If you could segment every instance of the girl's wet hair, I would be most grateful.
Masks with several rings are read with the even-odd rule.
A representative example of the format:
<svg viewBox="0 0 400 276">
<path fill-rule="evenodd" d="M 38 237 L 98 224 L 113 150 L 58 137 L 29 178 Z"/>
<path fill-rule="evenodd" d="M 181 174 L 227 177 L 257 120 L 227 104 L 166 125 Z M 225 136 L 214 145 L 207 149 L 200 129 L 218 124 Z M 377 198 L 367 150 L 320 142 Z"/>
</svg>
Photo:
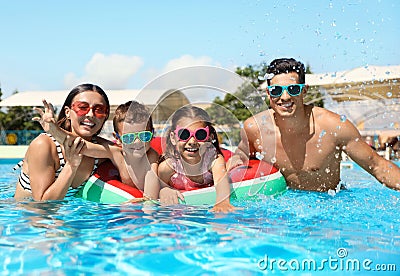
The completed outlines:
<svg viewBox="0 0 400 276">
<path fill-rule="evenodd" d="M 119 105 L 115 111 L 115 114 L 113 120 L 113 127 L 115 132 L 121 134 L 122 130 L 118 129 L 119 123 L 124 122 L 131 124 L 138 123 L 142 123 L 147 122 L 147 130 L 154 132 L 154 128 L 151 115 L 149 111 L 146 106 L 136 101 L 129 101 L 125 103 L 120 105 Z"/>
<path fill-rule="evenodd" d="M 217 133 L 215 129 L 207 112 L 201 108 L 194 106 L 190 105 L 186 105 L 176 110 L 172 116 L 171 121 L 171 125 L 168 131 L 166 131 L 166 147 L 164 155 L 165 155 L 163 159 L 171 157 L 177 158 L 177 154 L 175 148 L 175 146 L 171 143 L 170 134 L 172 132 L 177 128 L 179 121 L 185 118 L 192 119 L 194 123 L 200 121 L 204 123 L 204 127 L 208 126 L 210 131 L 211 142 L 215 148 L 218 154 L 223 155 L 219 145 Z"/>
<path fill-rule="evenodd" d="M 298 79 L 300 84 L 304 84 L 305 82 L 305 67 L 303 63 L 292 58 L 279 58 L 281 59 L 276 59 L 271 62 L 267 69 L 267 74 L 277 75 L 280 74 L 285 74 L 289 73 L 294 72 L 298 74 Z M 269 86 L 270 84 L 271 78 L 267 78 L 267 82 Z"/>
<path fill-rule="evenodd" d="M 71 105 L 74 98 L 77 95 L 84 92 L 96 92 L 102 96 L 106 104 L 107 110 L 107 116 L 106 116 L 102 126 L 98 132 L 94 135 L 98 135 L 101 131 L 105 122 L 106 122 L 109 116 L 110 110 L 110 106 L 108 97 L 104 91 L 103 89 L 96 85 L 92 84 L 81 84 L 72 89 L 68 95 L 61 109 L 57 119 L 57 124 L 63 129 L 68 130 L 66 131 L 71 131 L 71 124 L 70 120 L 67 119 L 65 112 L 65 107 L 67 107 L 71 108 Z"/>
</svg>

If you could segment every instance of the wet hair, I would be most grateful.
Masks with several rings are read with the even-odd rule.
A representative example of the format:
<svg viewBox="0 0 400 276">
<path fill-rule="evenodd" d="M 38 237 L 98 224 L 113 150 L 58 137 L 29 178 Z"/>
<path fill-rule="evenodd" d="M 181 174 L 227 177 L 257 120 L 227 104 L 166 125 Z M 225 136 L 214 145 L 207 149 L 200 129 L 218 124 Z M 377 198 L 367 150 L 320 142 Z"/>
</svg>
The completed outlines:
<svg viewBox="0 0 400 276">
<path fill-rule="evenodd" d="M 115 132 L 121 134 L 122 130 L 119 130 L 118 127 L 119 123 L 123 122 L 132 124 L 135 123 L 140 123 L 147 122 L 147 129 L 154 133 L 154 129 L 151 115 L 149 111 L 146 106 L 136 101 L 129 101 L 125 103 L 120 105 L 119 105 L 115 111 L 115 114 L 113 120 L 113 127 Z"/>
<path fill-rule="evenodd" d="M 193 119 L 193 122 L 200 121 L 204 123 L 205 127 L 209 127 L 211 142 L 215 148 L 218 154 L 222 154 L 222 152 L 219 145 L 217 133 L 211 122 L 211 120 L 207 112 L 201 108 L 191 105 L 187 105 L 180 108 L 173 113 L 171 120 L 171 125 L 169 129 L 166 133 L 166 144 L 165 155 L 163 159 L 170 157 L 178 158 L 175 147 L 171 142 L 170 133 L 174 131 L 177 127 L 179 121 L 185 118 Z"/>
<path fill-rule="evenodd" d="M 103 89 L 96 85 L 92 84 L 81 84 L 72 89 L 69 93 L 61 109 L 57 119 L 57 124 L 63 129 L 68 130 L 66 131 L 71 131 L 71 125 L 70 120 L 67 119 L 65 112 L 65 107 L 67 107 L 71 108 L 71 105 L 74 98 L 77 95 L 84 92 L 96 92 L 102 96 L 106 104 L 107 110 L 107 115 L 100 129 L 95 135 L 98 135 L 101 131 L 105 122 L 106 122 L 109 116 L 110 110 L 110 106 L 108 97 L 104 91 Z"/>
<path fill-rule="evenodd" d="M 279 58 L 281 59 L 276 59 L 271 62 L 267 69 L 267 74 L 274 74 L 272 75 L 284 74 L 294 72 L 298 74 L 298 79 L 300 84 L 304 84 L 305 82 L 305 67 L 303 63 L 292 58 Z M 271 78 L 267 78 L 267 82 L 269 86 L 270 84 Z"/>
</svg>

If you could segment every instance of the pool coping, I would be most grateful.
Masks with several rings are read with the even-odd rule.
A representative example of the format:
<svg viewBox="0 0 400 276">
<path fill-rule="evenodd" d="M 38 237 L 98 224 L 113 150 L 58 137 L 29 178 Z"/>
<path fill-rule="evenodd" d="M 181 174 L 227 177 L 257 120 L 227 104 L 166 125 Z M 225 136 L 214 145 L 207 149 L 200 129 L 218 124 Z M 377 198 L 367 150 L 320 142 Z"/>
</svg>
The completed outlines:
<svg viewBox="0 0 400 276">
<path fill-rule="evenodd" d="M 0 158 L 3 159 L 7 159 L 24 158 L 28 145 L 0 145 Z"/>
</svg>

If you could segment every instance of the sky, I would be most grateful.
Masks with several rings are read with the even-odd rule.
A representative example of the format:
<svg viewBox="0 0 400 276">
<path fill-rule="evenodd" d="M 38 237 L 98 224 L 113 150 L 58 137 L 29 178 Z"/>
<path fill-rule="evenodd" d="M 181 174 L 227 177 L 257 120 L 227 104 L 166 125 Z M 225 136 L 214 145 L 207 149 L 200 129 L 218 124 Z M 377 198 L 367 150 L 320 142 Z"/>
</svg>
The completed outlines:
<svg viewBox="0 0 400 276">
<path fill-rule="evenodd" d="M 238 67 L 268 63 L 279 57 L 293 57 L 309 65 L 313 73 L 323 73 L 341 71 L 369 65 L 400 65 L 399 47 L 400 43 L 400 0 L 383 0 L 317 1 L 313 0 L 293 1 L 278 0 L 254 1 L 249 0 L 193 1 L 143 1 L 123 0 L 107 1 L 95 0 L 79 1 L 75 0 L 63 1 L 12 1 L 0 0 L 0 83 L 4 99 L 15 91 L 50 90 L 70 90 L 76 85 L 83 82 L 96 83 L 104 89 L 140 89 L 160 75 L 179 68 L 196 65 L 211 65 L 234 71 Z"/>
</svg>

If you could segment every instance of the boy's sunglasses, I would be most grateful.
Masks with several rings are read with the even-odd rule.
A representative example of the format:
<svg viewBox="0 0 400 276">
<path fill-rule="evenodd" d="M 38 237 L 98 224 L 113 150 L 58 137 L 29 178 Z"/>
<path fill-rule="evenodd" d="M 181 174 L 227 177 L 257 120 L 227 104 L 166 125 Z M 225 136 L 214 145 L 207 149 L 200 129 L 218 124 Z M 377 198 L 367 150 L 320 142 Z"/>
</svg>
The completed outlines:
<svg viewBox="0 0 400 276">
<path fill-rule="evenodd" d="M 105 105 L 101 104 L 97 104 L 92 106 L 89 105 L 89 103 L 80 101 L 75 101 L 71 106 L 71 108 L 78 116 L 82 116 L 87 114 L 90 110 L 91 109 L 93 113 L 94 116 L 100 119 L 101 119 L 107 116 L 108 109 Z"/>
<path fill-rule="evenodd" d="M 285 89 L 291 97 L 292 95 L 292 97 L 300 95 L 301 92 L 305 85 L 306 84 L 291 84 L 293 85 L 284 86 L 276 85 L 268 86 L 267 89 L 271 97 L 280 97 L 283 93 Z"/>
<path fill-rule="evenodd" d="M 197 141 L 202 142 L 208 140 L 209 136 L 209 128 L 208 126 L 204 128 L 199 128 L 197 129 L 193 132 L 186 128 L 177 127 L 174 132 L 180 141 L 184 141 L 184 142 L 188 141 L 191 137 L 194 137 Z"/>
<path fill-rule="evenodd" d="M 116 135 L 118 139 L 120 139 L 123 144 L 133 144 L 137 137 L 140 141 L 145 142 L 150 142 L 153 136 L 153 132 L 149 131 L 139 131 L 141 132 L 127 133 L 120 136 L 117 132 Z"/>
</svg>

